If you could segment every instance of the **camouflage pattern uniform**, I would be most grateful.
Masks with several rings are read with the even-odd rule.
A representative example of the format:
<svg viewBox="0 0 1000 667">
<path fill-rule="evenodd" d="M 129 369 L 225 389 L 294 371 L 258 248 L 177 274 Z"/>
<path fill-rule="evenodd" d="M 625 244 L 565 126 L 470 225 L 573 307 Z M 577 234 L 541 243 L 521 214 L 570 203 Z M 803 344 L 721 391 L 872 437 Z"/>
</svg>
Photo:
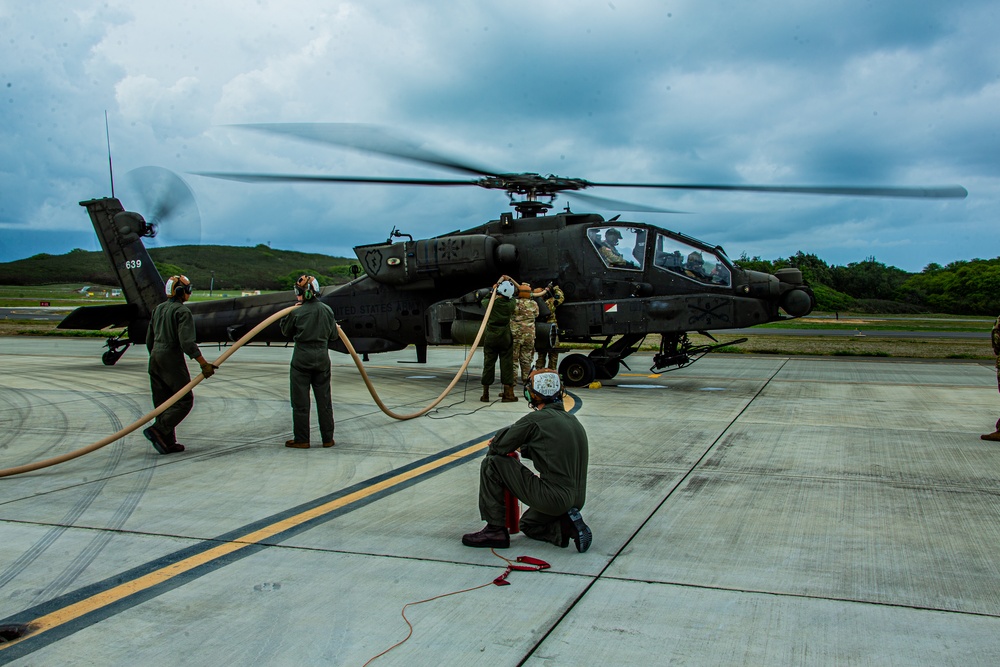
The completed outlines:
<svg viewBox="0 0 1000 667">
<path fill-rule="evenodd" d="M 538 305 L 529 297 L 517 298 L 513 314 L 510 321 L 510 325 L 513 341 L 513 353 L 515 381 L 522 382 L 532 370 L 532 361 L 534 356 L 535 334 L 535 322 L 539 312 Z M 520 379 L 517 379 L 518 371 L 518 365 L 520 369 Z"/>
<path fill-rule="evenodd" d="M 615 247 L 608 245 L 602 245 L 599 250 L 599 252 L 609 266 L 617 267 L 618 266 L 627 266 L 629 263 Z"/>
<path fill-rule="evenodd" d="M 549 290 L 549 295 L 545 300 L 549 313 L 546 322 L 557 325 L 556 310 L 565 300 L 565 295 L 558 285 L 553 285 Z M 547 352 L 541 351 L 539 352 L 536 364 L 536 369 L 548 368 L 554 370 L 558 370 L 557 365 L 559 353 L 557 349 L 559 343 L 557 334 L 554 341 L 553 349 Z M 549 364 L 546 365 L 546 357 Z"/>
</svg>

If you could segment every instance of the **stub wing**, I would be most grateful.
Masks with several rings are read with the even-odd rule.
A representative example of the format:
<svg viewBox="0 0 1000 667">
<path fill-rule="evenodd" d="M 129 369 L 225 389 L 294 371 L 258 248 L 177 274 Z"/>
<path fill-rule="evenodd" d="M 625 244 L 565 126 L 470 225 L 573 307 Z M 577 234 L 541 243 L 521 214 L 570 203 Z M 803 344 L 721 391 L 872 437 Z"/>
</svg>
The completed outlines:
<svg viewBox="0 0 1000 667">
<path fill-rule="evenodd" d="M 73 311 L 57 325 L 58 329 L 95 330 L 100 330 L 111 327 L 125 327 L 138 317 L 138 308 L 133 304 L 112 304 L 108 305 L 79 307 Z"/>
</svg>

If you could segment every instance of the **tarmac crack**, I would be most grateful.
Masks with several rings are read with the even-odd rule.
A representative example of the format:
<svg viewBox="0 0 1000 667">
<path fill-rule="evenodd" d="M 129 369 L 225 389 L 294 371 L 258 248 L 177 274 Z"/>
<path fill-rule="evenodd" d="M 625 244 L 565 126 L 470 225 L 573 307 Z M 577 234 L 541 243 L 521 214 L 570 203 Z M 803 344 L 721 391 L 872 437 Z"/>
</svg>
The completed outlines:
<svg viewBox="0 0 1000 667">
<path fill-rule="evenodd" d="M 605 577 L 605 574 L 659 510 L 663 507 L 673 494 L 695 471 L 723 439 L 726 434 L 788 363 L 789 359 L 783 359 L 781 363 L 761 385 L 736 416 L 732 418 L 726 426 L 704 451 L 693 464 L 687 467 L 687 472 L 676 481 L 663 498 L 625 541 L 600 570 L 570 603 L 546 631 L 538 639 L 517 664 L 520 667 L 527 662 L 561 623 L 583 599 L 597 582 Z"/>
</svg>

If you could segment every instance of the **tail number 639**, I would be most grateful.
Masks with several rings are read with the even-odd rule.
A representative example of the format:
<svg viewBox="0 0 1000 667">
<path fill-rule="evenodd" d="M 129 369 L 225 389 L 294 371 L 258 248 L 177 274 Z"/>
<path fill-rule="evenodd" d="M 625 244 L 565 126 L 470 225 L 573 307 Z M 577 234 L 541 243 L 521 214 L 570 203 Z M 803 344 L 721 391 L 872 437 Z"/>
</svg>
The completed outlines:
<svg viewBox="0 0 1000 667">
<path fill-rule="evenodd" d="M 137 259 L 133 260 L 127 260 L 124 264 L 124 269 L 137 269 L 141 267 L 142 263 L 141 259 Z"/>
</svg>

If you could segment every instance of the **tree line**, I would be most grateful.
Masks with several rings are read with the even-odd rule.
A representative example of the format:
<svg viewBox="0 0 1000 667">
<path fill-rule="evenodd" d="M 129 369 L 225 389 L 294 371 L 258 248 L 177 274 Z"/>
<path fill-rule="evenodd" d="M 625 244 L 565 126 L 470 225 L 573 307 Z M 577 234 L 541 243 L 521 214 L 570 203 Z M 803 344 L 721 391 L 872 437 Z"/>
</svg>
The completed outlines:
<svg viewBox="0 0 1000 667">
<path fill-rule="evenodd" d="M 955 261 L 943 266 L 936 263 L 929 264 L 919 273 L 910 273 L 876 260 L 874 256 L 844 266 L 830 265 L 815 255 L 799 251 L 791 257 L 769 260 L 743 255 L 735 263 L 742 268 L 773 273 L 778 269 L 792 267 L 800 269 L 806 282 L 813 290 L 817 299 L 817 310 L 830 311 L 850 310 L 873 313 L 907 313 L 930 312 L 977 315 L 1000 315 L 1000 258 Z"/>
</svg>

